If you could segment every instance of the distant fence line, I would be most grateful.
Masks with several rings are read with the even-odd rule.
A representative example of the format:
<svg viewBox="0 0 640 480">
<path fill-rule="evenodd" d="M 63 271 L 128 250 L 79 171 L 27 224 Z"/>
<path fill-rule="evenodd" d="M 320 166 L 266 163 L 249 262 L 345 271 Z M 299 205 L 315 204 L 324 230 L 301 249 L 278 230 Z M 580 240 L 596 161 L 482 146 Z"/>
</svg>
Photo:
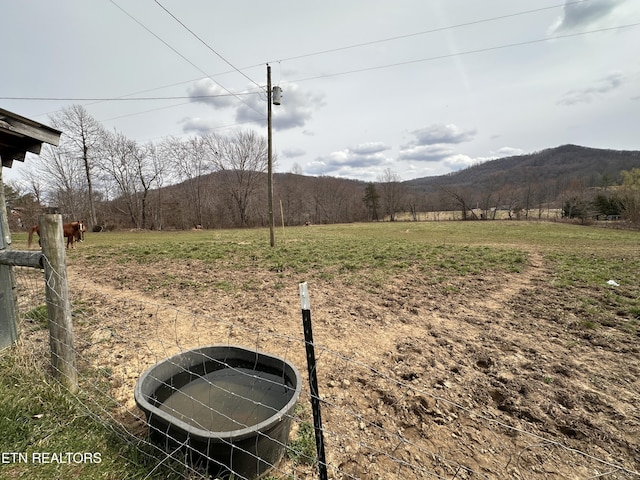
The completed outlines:
<svg viewBox="0 0 640 480">
<path fill-rule="evenodd" d="M 511 210 L 507 208 L 496 208 L 492 207 L 486 211 L 480 208 L 472 208 L 468 210 L 468 218 L 482 220 L 506 220 L 510 219 L 515 220 L 545 220 L 554 221 L 562 218 L 562 209 L 557 208 L 529 209 L 528 211 L 522 210 Z M 415 212 L 415 216 L 410 212 L 399 212 L 396 216 L 396 221 L 443 221 L 462 220 L 462 214 L 461 210 L 444 210 L 440 211 L 419 211 Z M 388 214 L 383 220 L 389 220 Z"/>
</svg>

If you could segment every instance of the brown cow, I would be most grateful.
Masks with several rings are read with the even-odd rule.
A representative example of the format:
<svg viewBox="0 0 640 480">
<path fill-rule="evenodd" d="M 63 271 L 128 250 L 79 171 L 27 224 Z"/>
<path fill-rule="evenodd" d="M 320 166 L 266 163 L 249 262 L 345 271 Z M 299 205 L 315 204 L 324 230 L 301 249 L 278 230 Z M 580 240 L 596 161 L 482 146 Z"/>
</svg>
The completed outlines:
<svg viewBox="0 0 640 480">
<path fill-rule="evenodd" d="M 74 241 L 82 241 L 86 230 L 86 228 L 81 220 L 69 223 L 63 224 L 63 234 L 67 241 L 66 248 L 74 248 Z M 40 226 L 36 225 L 29 230 L 28 239 L 28 248 L 30 248 L 33 240 L 33 234 L 34 232 L 40 235 L 39 231 L 39 227 Z M 41 245 L 40 240 L 39 241 L 39 245 Z"/>
</svg>

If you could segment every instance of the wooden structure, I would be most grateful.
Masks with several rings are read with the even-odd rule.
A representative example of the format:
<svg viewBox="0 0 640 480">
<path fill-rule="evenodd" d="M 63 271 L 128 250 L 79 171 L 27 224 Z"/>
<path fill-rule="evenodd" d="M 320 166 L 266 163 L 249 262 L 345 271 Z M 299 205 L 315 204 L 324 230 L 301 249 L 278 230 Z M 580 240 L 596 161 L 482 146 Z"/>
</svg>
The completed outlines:
<svg viewBox="0 0 640 480">
<path fill-rule="evenodd" d="M 16 114 L 0 108 L 0 157 L 2 161 L 2 166 L 10 168 L 15 160 L 24 161 L 27 152 L 39 154 L 43 143 L 47 143 L 56 146 L 59 144 L 61 132 L 57 130 Z"/>
<path fill-rule="evenodd" d="M 39 154 L 43 143 L 48 143 L 57 147 L 62 132 L 3 109 L 0 109 L 0 157 L 2 164 L 0 171 L 0 350 L 14 343 L 17 338 L 16 287 L 13 265 L 20 265 L 31 266 L 40 265 L 40 258 L 36 258 L 41 252 L 18 252 L 12 250 L 2 174 L 2 169 L 11 167 L 14 160 L 24 161 L 27 152 Z"/>
<path fill-rule="evenodd" d="M 16 341 L 18 336 L 17 319 L 17 288 L 14 270 L 14 266 L 23 266 L 44 269 L 45 275 L 45 288 L 50 334 L 51 362 L 54 374 L 72 391 L 77 390 L 77 376 L 66 271 L 65 250 L 62 232 L 62 217 L 58 215 L 42 215 L 39 219 L 43 251 L 12 251 L 2 173 L 0 167 L 0 350 L 10 346 Z M 55 146 L 59 144 L 61 132 L 52 128 L 0 108 L 0 156 L 3 167 L 11 168 L 14 160 L 25 161 L 27 152 L 39 154 L 43 143 L 47 143 Z"/>
</svg>

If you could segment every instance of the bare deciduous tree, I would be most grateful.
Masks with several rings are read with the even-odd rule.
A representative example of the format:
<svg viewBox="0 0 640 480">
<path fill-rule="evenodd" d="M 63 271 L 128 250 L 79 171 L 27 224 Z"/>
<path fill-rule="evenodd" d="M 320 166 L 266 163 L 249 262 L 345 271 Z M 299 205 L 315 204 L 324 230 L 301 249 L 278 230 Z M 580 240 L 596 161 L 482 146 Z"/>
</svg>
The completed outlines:
<svg viewBox="0 0 640 480">
<path fill-rule="evenodd" d="M 143 148 L 144 155 L 146 160 L 141 172 L 144 177 L 143 183 L 146 185 L 145 192 L 145 208 L 142 209 L 145 213 L 145 219 L 144 223 L 146 228 L 146 221 L 148 217 L 146 214 L 146 200 L 152 187 L 156 186 L 156 196 L 154 204 L 155 208 L 151 210 L 152 219 L 150 228 L 162 231 L 164 222 L 162 213 L 163 207 L 163 185 L 166 177 L 170 170 L 170 163 L 163 149 L 152 143 L 147 143 Z"/>
<path fill-rule="evenodd" d="M 462 216 L 462 220 L 467 220 L 471 218 L 477 219 L 477 217 L 471 208 L 472 204 L 468 192 L 465 192 L 461 189 L 456 189 L 445 187 L 443 190 L 446 196 L 450 198 L 454 203 L 454 207 L 460 211 Z"/>
<path fill-rule="evenodd" d="M 308 188 L 309 179 L 300 174 L 288 173 L 282 176 L 279 180 L 277 189 L 275 193 L 276 197 L 282 202 L 283 208 L 284 221 L 286 225 L 301 225 L 311 221 L 308 205 Z"/>
<path fill-rule="evenodd" d="M 406 194 L 406 186 L 402 184 L 399 175 L 395 172 L 391 171 L 388 167 L 378 179 L 380 186 L 382 201 L 386 214 L 389 215 L 390 221 L 395 221 L 397 213 L 402 210 Z"/>
<path fill-rule="evenodd" d="M 41 202 L 57 209 L 69 220 L 78 218 L 83 211 L 84 201 L 84 192 L 86 192 L 86 185 L 82 165 L 78 158 L 68 155 L 64 149 L 58 149 L 49 145 L 44 145 L 39 156 L 32 158 L 26 171 L 23 175 L 27 179 L 32 193 Z"/>
<path fill-rule="evenodd" d="M 621 172 L 622 178 L 622 204 L 624 208 L 624 217 L 631 222 L 637 225 L 640 224 L 640 168 L 633 168 L 633 169 Z"/>
<path fill-rule="evenodd" d="M 111 185 L 120 201 L 125 205 L 125 211 L 135 228 L 143 228 L 142 219 L 143 218 L 140 193 L 141 189 L 138 172 L 138 159 L 140 155 L 139 148 L 135 141 L 131 140 L 121 133 L 115 131 L 105 133 L 100 168 L 103 173 L 103 178 L 105 185 Z"/>
<path fill-rule="evenodd" d="M 212 151 L 207 140 L 201 137 L 192 137 L 185 140 L 181 140 L 177 138 L 169 138 L 163 145 L 166 160 L 172 162 L 174 172 L 183 183 L 184 196 L 187 202 L 185 206 L 190 212 L 183 211 L 183 215 L 188 215 L 191 219 L 191 226 L 205 224 L 204 217 L 204 207 L 206 199 L 206 180 L 205 176 L 215 171 L 215 164 Z"/>
<path fill-rule="evenodd" d="M 315 180 L 312 191 L 313 205 L 314 211 L 312 216 L 314 223 L 321 223 L 325 224 L 342 222 L 346 218 L 351 218 L 352 200 L 357 198 L 348 183 L 333 177 L 320 177 Z"/>
<path fill-rule="evenodd" d="M 80 162 L 82 166 L 86 183 L 86 189 L 82 189 L 86 194 L 89 210 L 89 223 L 91 227 L 96 224 L 96 215 L 93 185 L 93 173 L 97 160 L 97 154 L 103 135 L 104 128 L 81 105 L 73 105 L 51 118 L 52 125 L 63 132 L 61 143 L 56 154 L 70 163 Z"/>
<path fill-rule="evenodd" d="M 498 207 L 502 200 L 504 180 L 500 177 L 494 174 L 485 184 L 485 188 L 480 196 L 479 206 L 481 210 L 481 219 L 495 219 Z"/>
<path fill-rule="evenodd" d="M 258 135 L 253 131 L 239 131 L 231 136 L 225 136 L 210 134 L 205 137 L 210 153 L 223 180 L 222 186 L 227 192 L 233 202 L 240 226 L 249 226 L 249 213 L 257 191 L 263 185 L 266 191 L 266 175 L 268 156 L 266 139 Z"/>
<path fill-rule="evenodd" d="M 133 157 L 135 164 L 135 171 L 140 190 L 139 194 L 140 202 L 141 228 L 148 228 L 149 192 L 153 186 L 159 187 L 162 185 L 163 175 L 165 172 L 167 164 L 156 148 L 151 142 L 141 147 L 135 147 Z"/>
</svg>

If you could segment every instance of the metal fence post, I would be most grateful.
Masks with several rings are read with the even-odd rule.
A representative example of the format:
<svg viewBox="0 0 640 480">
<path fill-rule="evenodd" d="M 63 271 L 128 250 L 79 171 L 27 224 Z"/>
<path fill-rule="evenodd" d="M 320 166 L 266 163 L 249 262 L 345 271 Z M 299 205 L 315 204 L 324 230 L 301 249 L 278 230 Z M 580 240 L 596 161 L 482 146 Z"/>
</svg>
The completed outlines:
<svg viewBox="0 0 640 480">
<path fill-rule="evenodd" d="M 327 469 L 321 417 L 320 398 L 318 388 L 315 353 L 312 330 L 310 307 L 310 301 L 308 291 L 307 282 L 299 283 L 300 297 L 301 301 L 304 333 L 308 368 L 311 399 L 314 422 L 314 427 L 317 453 L 318 457 L 318 468 L 320 480 L 328 480 Z"/>
<path fill-rule="evenodd" d="M 73 335 L 66 268 L 66 256 L 64 242 L 62 219 L 61 215 L 40 215 L 39 220 L 41 245 L 44 255 L 45 289 L 50 335 L 51 363 L 53 368 L 53 372 L 70 391 L 75 392 L 78 386 Z"/>
</svg>

